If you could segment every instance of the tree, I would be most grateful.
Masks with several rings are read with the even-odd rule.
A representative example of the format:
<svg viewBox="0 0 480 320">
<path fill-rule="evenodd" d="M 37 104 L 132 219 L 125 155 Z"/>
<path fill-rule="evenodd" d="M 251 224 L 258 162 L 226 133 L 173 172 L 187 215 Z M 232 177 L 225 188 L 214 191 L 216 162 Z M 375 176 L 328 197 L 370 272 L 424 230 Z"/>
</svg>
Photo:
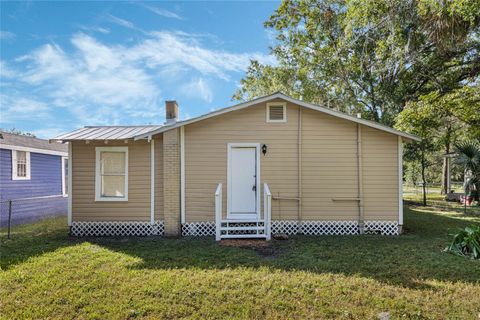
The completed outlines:
<svg viewBox="0 0 480 320">
<path fill-rule="evenodd" d="M 396 127 L 399 129 L 410 133 L 416 135 L 422 139 L 420 142 L 413 142 L 406 145 L 404 156 L 406 161 L 419 163 L 421 170 L 422 185 L 423 201 L 423 205 L 427 206 L 426 191 L 427 181 L 426 174 L 426 170 L 432 163 L 429 158 L 429 155 L 438 148 L 438 140 L 436 139 L 436 132 L 432 128 L 437 128 L 440 124 L 437 117 L 435 117 L 431 105 L 421 102 L 419 103 L 413 103 L 407 106 L 403 112 L 397 117 L 397 122 Z"/>
<path fill-rule="evenodd" d="M 13 134 L 27 136 L 32 137 L 36 137 L 36 135 L 32 133 L 28 132 L 25 132 L 15 128 L 9 129 L 4 129 L 0 128 L 0 132 L 10 133 Z"/>
<path fill-rule="evenodd" d="M 263 65 L 253 60 L 245 78 L 241 82 L 241 87 L 234 95 L 234 99 L 243 100 L 281 90 L 287 93 L 310 101 L 321 102 L 339 110 L 353 113 L 362 112 L 363 117 L 392 125 L 396 116 L 408 102 L 417 100 L 420 96 L 436 91 L 443 95 L 463 86 L 477 77 L 480 71 L 480 41 L 479 37 L 480 7 L 477 0 L 447 1 L 417 0 L 285 0 L 264 25 L 268 28 L 275 29 L 278 43 L 270 50 L 279 63 L 274 66 Z"/>
<path fill-rule="evenodd" d="M 480 142 L 478 141 L 471 140 L 456 145 L 456 159 L 455 157 L 456 162 L 464 168 L 465 180 L 464 189 L 465 187 L 465 194 L 473 191 L 477 192 L 477 198 L 480 187 Z"/>
</svg>

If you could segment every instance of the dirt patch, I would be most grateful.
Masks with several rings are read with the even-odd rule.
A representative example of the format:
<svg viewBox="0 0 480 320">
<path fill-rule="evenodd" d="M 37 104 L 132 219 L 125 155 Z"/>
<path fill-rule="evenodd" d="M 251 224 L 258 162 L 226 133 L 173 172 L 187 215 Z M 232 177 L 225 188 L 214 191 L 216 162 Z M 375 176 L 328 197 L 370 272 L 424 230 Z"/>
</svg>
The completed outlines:
<svg viewBox="0 0 480 320">
<path fill-rule="evenodd" d="M 221 246 L 232 247 L 237 247 L 237 248 L 253 250 L 259 254 L 262 257 L 266 259 L 272 259 L 276 257 L 280 252 L 280 248 L 276 247 L 274 241 L 267 241 L 259 239 L 228 239 L 226 240 L 221 240 L 220 243 Z"/>
<path fill-rule="evenodd" d="M 252 249 L 266 247 L 270 246 L 269 242 L 265 240 L 259 239 L 227 239 L 225 240 L 221 240 L 220 243 L 221 246 L 232 247 L 244 248 L 248 249 Z"/>
</svg>

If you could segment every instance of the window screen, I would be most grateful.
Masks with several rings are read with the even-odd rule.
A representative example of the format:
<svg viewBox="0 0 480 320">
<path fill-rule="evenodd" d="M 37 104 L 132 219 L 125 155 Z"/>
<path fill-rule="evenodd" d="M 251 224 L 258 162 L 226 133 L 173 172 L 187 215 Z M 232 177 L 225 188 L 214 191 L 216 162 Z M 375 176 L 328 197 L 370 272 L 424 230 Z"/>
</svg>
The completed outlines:
<svg viewBox="0 0 480 320">
<path fill-rule="evenodd" d="M 101 152 L 100 156 L 101 158 L 101 165 L 100 169 L 101 181 L 101 197 L 118 197 L 122 198 L 125 197 L 125 189 L 126 161 L 125 163 L 126 153 L 124 152 Z"/>
</svg>

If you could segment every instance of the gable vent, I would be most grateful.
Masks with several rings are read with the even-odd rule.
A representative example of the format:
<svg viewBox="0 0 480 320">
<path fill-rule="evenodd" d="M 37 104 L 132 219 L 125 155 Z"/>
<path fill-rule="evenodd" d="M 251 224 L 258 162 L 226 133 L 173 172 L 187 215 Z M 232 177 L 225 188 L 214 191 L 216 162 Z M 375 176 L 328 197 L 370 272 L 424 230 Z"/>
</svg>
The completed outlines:
<svg viewBox="0 0 480 320">
<path fill-rule="evenodd" d="M 286 122 L 286 104 L 284 103 L 268 103 L 267 106 L 267 122 Z"/>
</svg>

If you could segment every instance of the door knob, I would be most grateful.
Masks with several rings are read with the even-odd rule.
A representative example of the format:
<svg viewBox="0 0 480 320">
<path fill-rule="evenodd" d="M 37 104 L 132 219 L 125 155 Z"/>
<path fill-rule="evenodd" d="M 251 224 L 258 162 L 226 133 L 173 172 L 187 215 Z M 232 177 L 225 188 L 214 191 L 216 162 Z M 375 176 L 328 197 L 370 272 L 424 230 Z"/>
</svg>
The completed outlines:
<svg viewBox="0 0 480 320">
<path fill-rule="evenodd" d="M 252 190 L 252 191 L 256 191 L 256 185 L 253 185 Z"/>
</svg>

